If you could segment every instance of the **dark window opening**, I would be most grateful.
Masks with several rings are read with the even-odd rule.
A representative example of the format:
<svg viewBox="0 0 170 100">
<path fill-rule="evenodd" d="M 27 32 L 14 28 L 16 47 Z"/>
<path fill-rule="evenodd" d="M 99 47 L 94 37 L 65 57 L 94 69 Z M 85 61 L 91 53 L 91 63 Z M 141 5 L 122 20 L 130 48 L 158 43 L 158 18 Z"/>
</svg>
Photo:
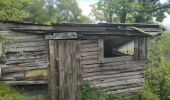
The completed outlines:
<svg viewBox="0 0 170 100">
<path fill-rule="evenodd" d="M 125 40 L 121 39 L 116 40 L 110 39 L 105 39 L 104 42 L 104 56 L 105 58 L 114 57 L 124 56 L 133 55 L 134 53 L 134 42 L 133 40 L 125 39 L 127 40 L 123 39 Z"/>
</svg>

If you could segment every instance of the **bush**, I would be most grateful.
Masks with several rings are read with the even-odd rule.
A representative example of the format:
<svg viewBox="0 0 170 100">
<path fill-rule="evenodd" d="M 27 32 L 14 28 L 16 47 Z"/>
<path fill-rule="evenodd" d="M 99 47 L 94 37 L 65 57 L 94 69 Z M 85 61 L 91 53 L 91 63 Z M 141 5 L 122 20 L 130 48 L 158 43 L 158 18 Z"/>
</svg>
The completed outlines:
<svg viewBox="0 0 170 100">
<path fill-rule="evenodd" d="M 83 89 L 82 96 L 81 100 L 124 100 L 122 97 L 114 95 L 109 95 L 111 96 L 107 95 L 103 94 L 105 93 L 100 92 L 96 89 L 91 87 L 90 82 L 86 81 L 84 82 L 83 83 Z"/>
</svg>

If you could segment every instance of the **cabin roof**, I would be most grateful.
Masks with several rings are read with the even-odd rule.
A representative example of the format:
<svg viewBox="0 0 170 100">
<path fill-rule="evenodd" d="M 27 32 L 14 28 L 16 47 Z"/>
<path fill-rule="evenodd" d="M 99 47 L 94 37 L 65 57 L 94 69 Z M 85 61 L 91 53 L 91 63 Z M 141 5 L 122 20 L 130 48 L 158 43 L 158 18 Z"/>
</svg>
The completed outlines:
<svg viewBox="0 0 170 100">
<path fill-rule="evenodd" d="M 7 21 L 1 21 L 0 24 L 0 30 L 9 30 L 21 32 L 25 32 L 41 34 L 58 33 L 71 32 L 75 32 L 80 35 L 82 36 L 97 35 L 103 36 L 103 35 L 107 36 L 112 35 L 131 36 L 137 35 L 148 36 L 153 36 L 160 35 L 164 29 L 163 27 L 157 24 L 141 24 L 143 23 L 135 24 L 121 24 L 107 23 L 89 24 L 83 24 L 69 23 L 65 23 L 49 25 L 38 24 L 28 23 L 15 22 Z"/>
</svg>

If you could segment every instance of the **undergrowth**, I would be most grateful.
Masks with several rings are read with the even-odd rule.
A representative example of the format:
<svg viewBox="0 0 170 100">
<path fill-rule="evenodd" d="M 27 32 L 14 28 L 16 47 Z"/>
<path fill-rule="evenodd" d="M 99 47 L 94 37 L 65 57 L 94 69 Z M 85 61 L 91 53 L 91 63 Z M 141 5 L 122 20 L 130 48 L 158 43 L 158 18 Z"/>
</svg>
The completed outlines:
<svg viewBox="0 0 170 100">
<path fill-rule="evenodd" d="M 8 85 L 0 83 L 0 100 L 29 100 L 28 97 L 27 97 L 18 91 Z"/>
<path fill-rule="evenodd" d="M 105 95 L 104 93 L 100 92 L 96 89 L 91 86 L 90 83 L 91 82 L 85 81 L 83 84 L 83 89 L 82 96 L 81 100 L 159 100 L 158 96 L 154 94 L 151 90 L 151 89 L 146 86 L 145 88 L 144 86 L 144 89 L 134 95 L 127 97 L 123 97 L 115 94 L 111 95 Z"/>
</svg>

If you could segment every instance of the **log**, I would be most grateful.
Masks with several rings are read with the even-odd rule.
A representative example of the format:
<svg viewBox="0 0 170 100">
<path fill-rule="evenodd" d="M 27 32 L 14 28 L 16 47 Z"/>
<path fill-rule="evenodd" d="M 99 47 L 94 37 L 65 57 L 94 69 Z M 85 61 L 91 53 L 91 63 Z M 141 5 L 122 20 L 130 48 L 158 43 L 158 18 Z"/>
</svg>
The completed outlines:
<svg viewBox="0 0 170 100">
<path fill-rule="evenodd" d="M 7 73 L 20 72 L 28 71 L 33 70 L 46 69 L 47 69 L 47 65 L 43 65 L 45 66 L 32 67 L 17 67 L 13 68 L 5 69 L 2 70 L 2 73 Z"/>
<path fill-rule="evenodd" d="M 81 45 L 86 44 L 97 43 L 97 40 L 81 40 Z"/>
<path fill-rule="evenodd" d="M 43 81 L 37 80 L 39 81 L 3 81 L 3 83 L 13 85 L 27 85 L 40 84 L 38 85 L 43 84 L 47 84 L 47 81 L 41 80 Z"/>
<path fill-rule="evenodd" d="M 14 59 L 16 58 L 12 59 L 7 59 L 5 60 L 5 64 L 13 64 L 26 63 L 36 61 L 47 61 L 47 55 L 43 55 L 43 56 L 32 57 L 24 58 L 18 58 Z"/>
<path fill-rule="evenodd" d="M 28 47 L 41 46 L 47 46 L 45 41 L 37 41 L 35 42 L 25 42 L 17 43 L 7 44 L 3 47 L 6 49 L 11 48 L 22 48 L 20 47 L 24 48 L 22 47 Z"/>
<path fill-rule="evenodd" d="M 120 73 L 112 75 L 99 75 L 85 78 L 82 79 L 85 80 L 90 80 L 88 81 L 95 80 L 104 79 L 108 78 L 112 78 L 125 76 L 138 75 L 143 75 L 144 73 L 144 71 L 142 70 L 140 71 L 130 72 Z"/>
<path fill-rule="evenodd" d="M 81 53 L 82 58 L 83 57 L 87 56 L 98 55 L 99 52 L 95 52 L 97 51 L 93 52 L 85 52 Z"/>
<path fill-rule="evenodd" d="M 99 49 L 99 47 L 96 47 L 92 48 L 82 48 L 81 51 L 82 53 L 87 52 L 95 52 L 96 50 L 96 53 Z"/>
<path fill-rule="evenodd" d="M 36 51 L 40 51 L 47 50 L 47 47 L 45 46 L 36 46 L 38 47 L 31 46 L 33 47 L 29 47 L 17 48 L 4 48 L 4 52 L 6 53 L 17 52 L 27 52 Z"/>
<path fill-rule="evenodd" d="M 102 88 L 112 86 L 117 86 L 130 84 L 137 83 L 144 82 L 144 78 L 140 78 L 136 79 L 132 79 L 119 81 L 114 82 L 110 82 L 97 84 L 93 84 L 93 86 L 100 88 Z"/>
</svg>

